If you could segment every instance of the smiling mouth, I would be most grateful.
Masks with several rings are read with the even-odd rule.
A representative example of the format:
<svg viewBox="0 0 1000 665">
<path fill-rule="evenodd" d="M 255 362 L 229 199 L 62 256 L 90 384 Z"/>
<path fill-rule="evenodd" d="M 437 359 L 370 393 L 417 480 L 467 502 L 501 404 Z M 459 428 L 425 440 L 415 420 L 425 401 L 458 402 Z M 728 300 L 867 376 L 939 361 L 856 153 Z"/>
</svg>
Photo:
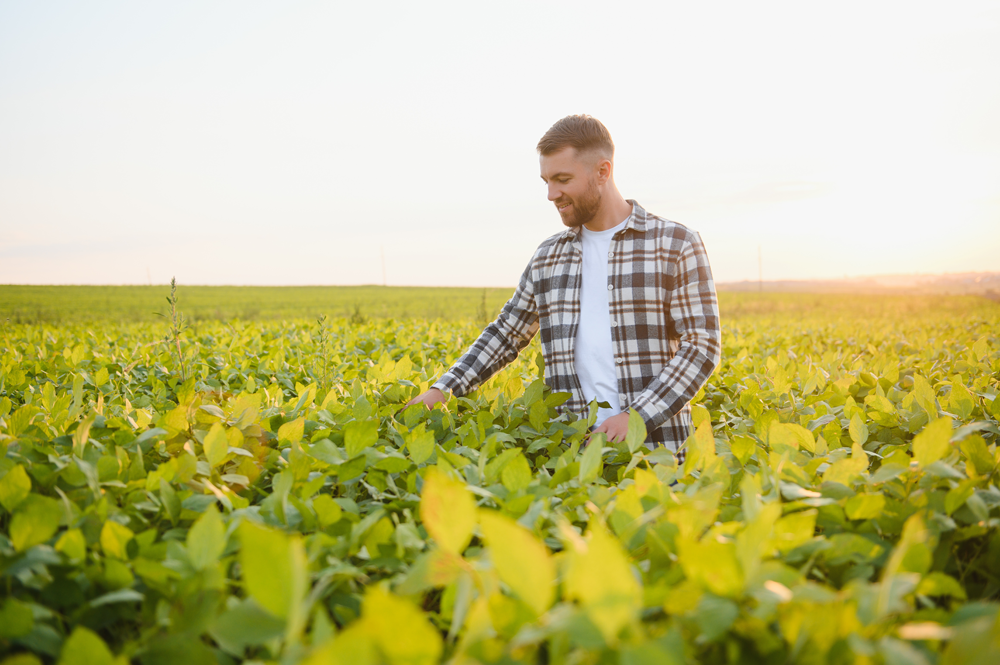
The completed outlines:
<svg viewBox="0 0 1000 665">
<path fill-rule="evenodd" d="M 557 209 L 561 212 L 565 210 L 570 207 L 571 203 L 566 203 L 561 205 L 557 204 Z"/>
</svg>

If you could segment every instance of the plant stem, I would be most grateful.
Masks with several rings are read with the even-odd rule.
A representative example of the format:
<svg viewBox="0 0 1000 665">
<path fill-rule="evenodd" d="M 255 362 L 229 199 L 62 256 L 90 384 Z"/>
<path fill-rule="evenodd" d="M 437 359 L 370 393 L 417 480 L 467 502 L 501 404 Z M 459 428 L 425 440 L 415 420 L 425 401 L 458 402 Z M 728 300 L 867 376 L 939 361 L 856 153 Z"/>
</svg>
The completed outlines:
<svg viewBox="0 0 1000 665">
<path fill-rule="evenodd" d="M 171 307 L 171 311 L 172 333 L 174 341 L 182 378 L 182 382 L 186 382 L 186 371 L 180 344 L 180 336 L 183 326 L 183 317 L 178 312 L 176 307 L 177 303 L 176 288 L 176 278 L 172 276 L 171 283 L 171 294 L 168 299 Z"/>
</svg>

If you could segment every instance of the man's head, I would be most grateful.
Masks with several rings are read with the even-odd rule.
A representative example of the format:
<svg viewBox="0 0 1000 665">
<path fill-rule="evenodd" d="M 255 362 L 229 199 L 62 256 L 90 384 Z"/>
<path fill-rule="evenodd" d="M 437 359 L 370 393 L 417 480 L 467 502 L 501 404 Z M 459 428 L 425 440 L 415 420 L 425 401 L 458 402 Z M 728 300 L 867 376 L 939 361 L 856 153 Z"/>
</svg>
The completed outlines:
<svg viewBox="0 0 1000 665">
<path fill-rule="evenodd" d="M 540 154 L 541 176 L 548 186 L 548 199 L 554 202 L 565 225 L 571 227 L 579 227 L 592 221 L 601 209 L 605 191 L 608 186 L 614 187 L 612 178 L 614 147 L 610 134 L 601 122 L 589 115 L 572 115 L 561 119 L 548 130 L 538 143 L 537 149 Z"/>
</svg>

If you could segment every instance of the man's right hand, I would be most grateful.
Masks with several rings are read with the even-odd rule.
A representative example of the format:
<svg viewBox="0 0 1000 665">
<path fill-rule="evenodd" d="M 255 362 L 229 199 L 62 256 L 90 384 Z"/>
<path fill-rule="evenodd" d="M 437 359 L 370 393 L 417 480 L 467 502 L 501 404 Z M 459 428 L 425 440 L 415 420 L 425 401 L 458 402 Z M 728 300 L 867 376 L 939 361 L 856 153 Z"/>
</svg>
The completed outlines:
<svg viewBox="0 0 1000 665">
<path fill-rule="evenodd" d="M 429 409 L 433 409 L 436 404 L 443 403 L 446 399 L 444 393 L 438 389 L 435 388 L 431 388 L 423 393 L 412 399 L 407 403 L 407 407 L 420 403 L 424 404 Z"/>
</svg>

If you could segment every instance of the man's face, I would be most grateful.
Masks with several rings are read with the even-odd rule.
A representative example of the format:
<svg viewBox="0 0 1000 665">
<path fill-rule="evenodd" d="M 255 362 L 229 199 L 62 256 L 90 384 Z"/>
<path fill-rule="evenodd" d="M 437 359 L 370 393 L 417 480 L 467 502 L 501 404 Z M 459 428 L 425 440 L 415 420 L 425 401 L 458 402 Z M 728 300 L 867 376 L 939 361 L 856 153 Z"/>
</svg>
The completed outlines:
<svg viewBox="0 0 1000 665">
<path fill-rule="evenodd" d="M 579 227 L 592 221 L 601 207 L 602 196 L 598 186 L 597 159 L 580 159 L 575 148 L 567 147 L 553 154 L 540 156 L 541 177 L 548 187 L 548 199 L 555 204 L 564 224 L 568 227 Z"/>
</svg>

